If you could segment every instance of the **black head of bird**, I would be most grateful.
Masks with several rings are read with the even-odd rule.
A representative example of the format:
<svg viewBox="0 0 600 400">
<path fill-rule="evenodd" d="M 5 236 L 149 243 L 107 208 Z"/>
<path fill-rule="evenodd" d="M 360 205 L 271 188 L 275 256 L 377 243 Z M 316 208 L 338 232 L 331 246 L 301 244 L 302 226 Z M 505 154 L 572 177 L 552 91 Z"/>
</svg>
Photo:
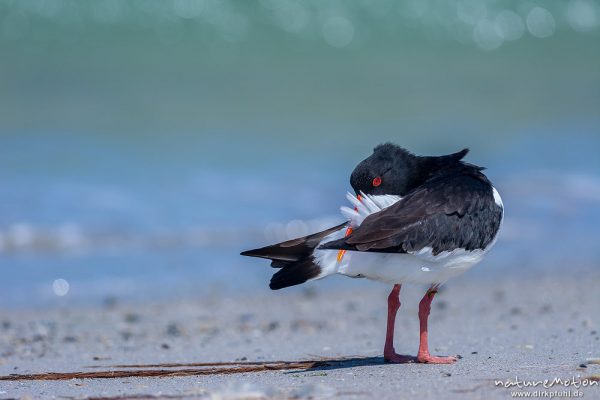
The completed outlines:
<svg viewBox="0 0 600 400">
<path fill-rule="evenodd" d="M 351 174 L 350 183 L 357 195 L 361 193 L 372 195 L 395 195 L 402 196 L 420 185 L 438 171 L 456 164 L 468 153 L 468 149 L 464 149 L 459 152 L 443 156 L 417 156 L 397 145 L 390 143 L 386 143 L 375 147 L 372 155 L 360 162 Z"/>
</svg>

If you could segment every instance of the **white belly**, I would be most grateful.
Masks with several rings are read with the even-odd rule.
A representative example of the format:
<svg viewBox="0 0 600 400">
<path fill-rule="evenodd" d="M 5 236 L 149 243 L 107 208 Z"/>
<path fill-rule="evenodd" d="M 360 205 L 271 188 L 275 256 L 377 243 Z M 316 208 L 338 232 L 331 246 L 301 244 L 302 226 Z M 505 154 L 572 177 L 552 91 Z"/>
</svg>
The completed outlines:
<svg viewBox="0 0 600 400">
<path fill-rule="evenodd" d="M 463 249 L 459 249 L 449 252 L 442 252 L 436 256 L 432 256 L 430 247 L 413 254 L 364 252 L 354 251 L 346 251 L 341 260 L 338 260 L 338 250 L 317 250 L 314 255 L 317 262 L 323 270 L 317 279 L 336 273 L 352 277 L 360 277 L 392 284 L 401 283 L 441 284 L 454 277 L 463 273 L 480 261 L 487 250 L 481 250 L 467 251 Z M 338 232 L 323 240 L 323 243 L 338 238 L 344 234 Z"/>
<path fill-rule="evenodd" d="M 339 264 L 337 273 L 355 277 L 357 276 L 393 284 L 400 283 L 441 284 L 454 277 L 463 273 L 481 260 L 484 254 L 483 250 L 467 251 L 460 249 L 449 252 L 444 252 L 435 257 L 431 255 L 431 249 L 427 248 L 416 254 L 380 253 L 358 252 L 348 252 Z"/>
</svg>

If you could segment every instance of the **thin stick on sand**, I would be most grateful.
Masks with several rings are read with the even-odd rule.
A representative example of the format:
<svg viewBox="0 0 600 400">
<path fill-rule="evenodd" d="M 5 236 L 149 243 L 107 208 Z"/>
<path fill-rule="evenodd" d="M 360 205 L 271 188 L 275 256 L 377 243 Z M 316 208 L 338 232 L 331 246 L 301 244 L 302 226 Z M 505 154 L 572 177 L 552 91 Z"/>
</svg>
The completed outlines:
<svg viewBox="0 0 600 400">
<path fill-rule="evenodd" d="M 159 369 L 142 369 L 112 370 L 77 372 L 52 372 L 33 374 L 13 374 L 0 377 L 0 381 L 46 380 L 95 379 L 108 379 L 138 377 L 154 377 L 158 378 L 165 377 L 219 375 L 285 370 L 308 370 L 316 368 L 333 367 L 337 364 L 363 362 L 370 360 L 369 358 L 341 358 L 339 359 L 331 359 L 299 361 L 243 362 L 192 363 L 186 364 L 174 364 L 118 365 L 103 368 L 177 368 L 193 366 L 205 368 Z"/>
</svg>

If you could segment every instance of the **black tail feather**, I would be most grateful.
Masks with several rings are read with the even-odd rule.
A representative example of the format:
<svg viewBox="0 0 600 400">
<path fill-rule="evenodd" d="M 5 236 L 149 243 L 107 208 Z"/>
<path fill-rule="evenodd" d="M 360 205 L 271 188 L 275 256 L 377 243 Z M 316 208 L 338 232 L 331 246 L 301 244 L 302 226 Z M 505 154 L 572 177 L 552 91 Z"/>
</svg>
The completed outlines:
<svg viewBox="0 0 600 400">
<path fill-rule="evenodd" d="M 285 266 L 272 276 L 269 286 L 272 290 L 276 290 L 304 283 L 309 280 L 318 276 L 322 269 L 314 262 L 314 258 L 312 256 L 299 261 L 300 262 L 291 263 Z"/>
<path fill-rule="evenodd" d="M 344 222 L 342 224 L 314 234 L 261 248 L 242 252 L 241 255 L 268 259 L 272 261 L 270 266 L 281 269 L 273 275 L 269 285 L 271 289 L 276 290 L 291 286 L 298 285 L 316 277 L 320 274 L 321 268 L 315 262 L 313 255 L 314 250 L 325 237 L 345 227 L 348 223 Z"/>
</svg>

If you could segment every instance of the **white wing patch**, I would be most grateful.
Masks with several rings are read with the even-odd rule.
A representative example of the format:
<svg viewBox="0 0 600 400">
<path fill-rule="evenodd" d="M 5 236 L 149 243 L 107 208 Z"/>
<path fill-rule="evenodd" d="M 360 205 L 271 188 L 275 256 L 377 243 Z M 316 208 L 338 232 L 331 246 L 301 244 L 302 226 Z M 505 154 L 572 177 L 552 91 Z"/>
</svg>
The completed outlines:
<svg viewBox="0 0 600 400">
<path fill-rule="evenodd" d="M 392 205 L 401 199 L 401 197 L 396 195 L 367 195 L 361 192 L 361 200 L 358 200 L 357 196 L 353 195 L 352 193 L 348 192 L 346 196 L 349 201 L 355 208 L 346 207 L 346 206 L 341 207 L 341 214 L 350 221 L 350 225 L 354 228 L 361 225 L 366 217 L 372 214 L 380 211 Z"/>
<path fill-rule="evenodd" d="M 354 208 L 343 206 L 341 212 L 349 221 L 350 226 L 354 228 L 358 227 L 368 215 L 378 212 L 390 206 L 402 198 L 396 195 L 378 195 L 380 196 L 367 195 L 361 192 L 361 201 L 354 195 L 348 192 L 346 197 Z M 320 279 L 329 275 L 340 272 L 348 268 L 350 260 L 353 256 L 350 254 L 346 254 L 340 263 L 337 258 L 338 254 L 338 250 L 317 250 L 313 253 L 317 264 L 321 267 L 321 274 L 314 279 Z M 326 243 L 330 241 L 342 238 L 345 234 L 345 230 L 341 230 L 331 234 L 323 239 L 320 244 Z"/>
<path fill-rule="evenodd" d="M 494 186 L 493 188 L 492 186 L 493 191 L 493 195 L 495 202 L 499 207 L 503 208 L 503 203 L 499 193 Z"/>
</svg>

